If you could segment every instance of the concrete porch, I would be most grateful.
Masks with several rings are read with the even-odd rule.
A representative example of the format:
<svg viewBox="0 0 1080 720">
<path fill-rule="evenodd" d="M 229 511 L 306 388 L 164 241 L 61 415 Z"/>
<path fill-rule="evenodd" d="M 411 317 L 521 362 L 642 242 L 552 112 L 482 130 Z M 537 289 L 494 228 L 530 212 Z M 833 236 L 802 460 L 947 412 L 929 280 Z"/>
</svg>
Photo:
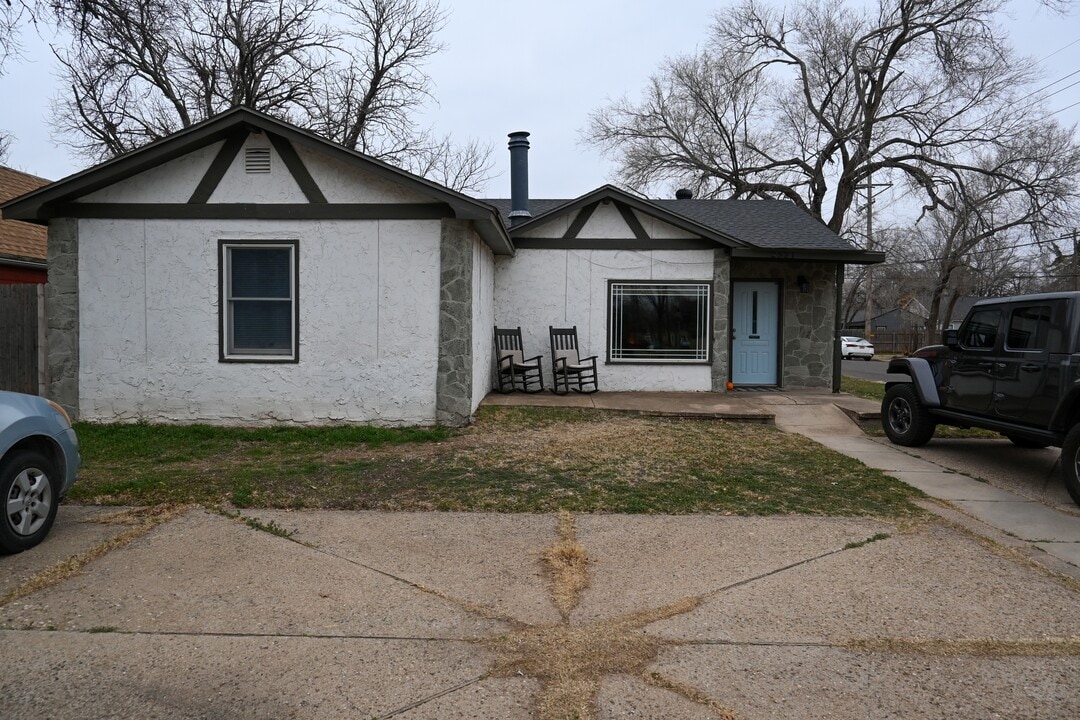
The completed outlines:
<svg viewBox="0 0 1080 720">
<path fill-rule="evenodd" d="M 877 402 L 847 394 L 816 390 L 752 390 L 748 389 L 721 393 L 695 392 L 599 392 L 589 395 L 575 393 L 559 396 L 548 391 L 532 394 L 518 392 L 509 394 L 489 393 L 480 406 L 529 406 L 586 408 L 651 415 L 679 417 L 699 417 L 768 424 L 775 424 L 776 408 L 786 406 L 821 406 L 834 405 L 857 422 L 877 421 L 880 416 L 880 408 Z"/>
</svg>

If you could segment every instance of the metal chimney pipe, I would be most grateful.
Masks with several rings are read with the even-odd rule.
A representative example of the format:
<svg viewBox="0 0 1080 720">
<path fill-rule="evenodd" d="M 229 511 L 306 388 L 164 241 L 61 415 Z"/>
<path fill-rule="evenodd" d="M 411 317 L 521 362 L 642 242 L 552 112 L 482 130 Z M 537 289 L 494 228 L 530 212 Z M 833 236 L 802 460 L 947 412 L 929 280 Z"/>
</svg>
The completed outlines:
<svg viewBox="0 0 1080 720">
<path fill-rule="evenodd" d="M 528 152 L 530 145 L 528 140 L 529 132 L 519 131 L 508 134 L 510 140 L 508 144 L 511 157 L 510 169 L 511 183 L 511 211 L 509 215 L 512 227 L 532 217 L 529 211 L 528 164 Z"/>
</svg>

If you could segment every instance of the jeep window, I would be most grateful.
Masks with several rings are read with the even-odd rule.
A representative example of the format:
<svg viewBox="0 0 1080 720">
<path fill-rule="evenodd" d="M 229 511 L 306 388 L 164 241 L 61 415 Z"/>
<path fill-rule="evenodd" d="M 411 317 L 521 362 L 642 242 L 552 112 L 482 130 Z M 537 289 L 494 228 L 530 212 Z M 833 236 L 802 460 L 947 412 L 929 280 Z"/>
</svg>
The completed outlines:
<svg viewBox="0 0 1080 720">
<path fill-rule="evenodd" d="M 1051 315 L 1051 308 L 1047 306 L 1030 306 L 1015 309 L 1011 314 L 1006 342 L 1007 349 L 1014 350 L 1040 350 L 1047 348 L 1047 338 Z"/>
<path fill-rule="evenodd" d="M 995 346 L 1001 313 L 999 309 L 983 309 L 974 312 L 960 330 L 959 342 L 963 347 L 974 349 L 991 349 Z"/>
</svg>

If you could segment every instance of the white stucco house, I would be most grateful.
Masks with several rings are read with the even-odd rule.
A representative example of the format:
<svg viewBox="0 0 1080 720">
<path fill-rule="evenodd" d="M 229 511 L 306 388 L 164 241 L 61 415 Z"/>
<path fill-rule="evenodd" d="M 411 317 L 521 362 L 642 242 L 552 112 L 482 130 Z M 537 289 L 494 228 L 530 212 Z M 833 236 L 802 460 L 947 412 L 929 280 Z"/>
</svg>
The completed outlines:
<svg viewBox="0 0 1080 720">
<path fill-rule="evenodd" d="M 521 327 L 528 354 L 548 354 L 548 327 L 577 325 L 583 351 L 601 356 L 600 385 L 603 390 L 726 391 L 727 385 L 834 388 L 838 385 L 838 292 L 845 263 L 880 263 L 882 254 L 859 251 L 790 203 L 779 201 L 647 200 L 608 186 L 567 201 L 528 198 L 526 133 L 511 134 L 512 196 L 509 200 L 473 199 L 249 109 L 236 108 L 154 143 L 3 204 L 3 216 L 49 226 L 49 394 L 82 419 L 233 423 L 349 421 L 392 425 L 466 422 L 493 384 L 493 326 Z"/>
</svg>

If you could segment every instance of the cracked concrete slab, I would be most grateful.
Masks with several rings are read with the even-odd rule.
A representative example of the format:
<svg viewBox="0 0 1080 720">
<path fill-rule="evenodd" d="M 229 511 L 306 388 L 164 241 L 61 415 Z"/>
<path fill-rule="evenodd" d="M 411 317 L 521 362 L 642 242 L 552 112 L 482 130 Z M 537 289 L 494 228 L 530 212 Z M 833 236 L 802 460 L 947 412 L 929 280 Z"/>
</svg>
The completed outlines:
<svg viewBox="0 0 1080 720">
<path fill-rule="evenodd" d="M 4 697 L 4 715 L 27 720 L 53 718 L 61 714 L 82 719 L 127 717 L 184 718 L 303 718 L 380 717 L 398 710 L 407 718 L 528 718 L 533 688 L 528 680 L 481 681 L 490 661 L 484 650 L 468 643 L 340 638 L 227 637 L 105 633 L 37 632 L 0 630 L 0 645 L 7 648 L 24 647 L 32 638 L 34 651 L 19 658 L 20 672 L 0 675 L 0 697 Z M 26 682 L 26 677 L 47 677 L 49 682 Z M 485 711 L 477 714 L 473 702 L 482 700 Z"/>
<path fill-rule="evenodd" d="M 886 473 L 916 488 L 933 497 L 948 500 L 974 500 L 1000 502 L 1016 501 L 1016 496 L 986 483 L 980 482 L 961 474 L 953 473 L 936 468 L 924 471 L 893 471 Z"/>
<path fill-rule="evenodd" d="M 703 594 L 761 574 L 891 530 L 888 524 L 869 520 L 830 518 L 750 518 L 700 515 L 694 516 L 656 516 L 586 515 L 577 518 L 577 537 L 589 553 L 589 585 L 571 619 L 575 624 L 662 606 L 689 596 Z"/>
<path fill-rule="evenodd" d="M 990 502 L 978 500 L 956 500 L 954 504 L 991 525 L 1026 540 L 1039 541 L 1080 542 L 1080 519 L 1057 511 L 1034 501 L 1021 500 L 1014 496 L 1012 502 Z"/>
<path fill-rule="evenodd" d="M 2 570 L 0 574 L 0 596 L 12 590 L 46 567 L 88 550 L 106 540 L 122 533 L 132 526 L 127 525 L 97 523 L 97 519 L 114 515 L 126 508 L 87 507 L 62 504 L 58 509 L 58 514 L 47 541 L 21 553 L 0 559 Z"/>
<path fill-rule="evenodd" d="M 703 640 L 793 642 L 843 642 L 860 638 L 890 637 L 1027 639 L 1047 636 L 1080 638 L 1080 603 L 1076 591 L 1033 567 L 993 554 L 969 537 L 944 527 L 932 526 L 841 552 L 717 595 L 692 612 L 652 624 L 646 630 L 670 639 L 685 641 Z"/>
<path fill-rule="evenodd" d="M 258 510 L 244 513 L 295 531 L 294 539 L 372 567 L 382 569 L 470 602 L 487 604 L 502 614 L 533 624 L 556 623 L 561 618 L 549 595 L 541 561 L 543 550 L 557 539 L 555 516 L 515 514 L 336 512 L 304 513 Z"/>
<path fill-rule="evenodd" d="M 121 548 L 96 561 L 91 571 L 78 574 L 61 584 L 0 608 L 0 623 L 7 628 L 42 627 L 81 629 L 103 626 L 134 632 L 244 633 L 418 637 L 469 637 L 504 630 L 505 624 L 481 618 L 430 594 L 419 592 L 402 581 L 266 532 L 254 530 L 236 520 L 197 509 L 153 531 L 132 546 Z"/>
<path fill-rule="evenodd" d="M 597 699 L 597 720 L 620 720 L 626 718 L 664 718 L 664 720 L 717 720 L 717 713 L 706 706 L 679 696 L 667 690 L 649 685 L 640 678 L 624 675 L 609 676 L 602 682 Z"/>
<path fill-rule="evenodd" d="M 651 669 L 703 691 L 708 696 L 737 709 L 739 720 L 769 720 L 773 718 L 833 718 L 840 720 L 923 718 L 1018 718 L 1048 720 L 1080 716 L 1080 698 L 1074 680 L 1080 670 L 1080 656 L 1003 658 L 963 656 L 936 657 L 894 654 L 869 654 L 831 647 L 737 646 L 688 646 L 667 649 Z"/>
</svg>

